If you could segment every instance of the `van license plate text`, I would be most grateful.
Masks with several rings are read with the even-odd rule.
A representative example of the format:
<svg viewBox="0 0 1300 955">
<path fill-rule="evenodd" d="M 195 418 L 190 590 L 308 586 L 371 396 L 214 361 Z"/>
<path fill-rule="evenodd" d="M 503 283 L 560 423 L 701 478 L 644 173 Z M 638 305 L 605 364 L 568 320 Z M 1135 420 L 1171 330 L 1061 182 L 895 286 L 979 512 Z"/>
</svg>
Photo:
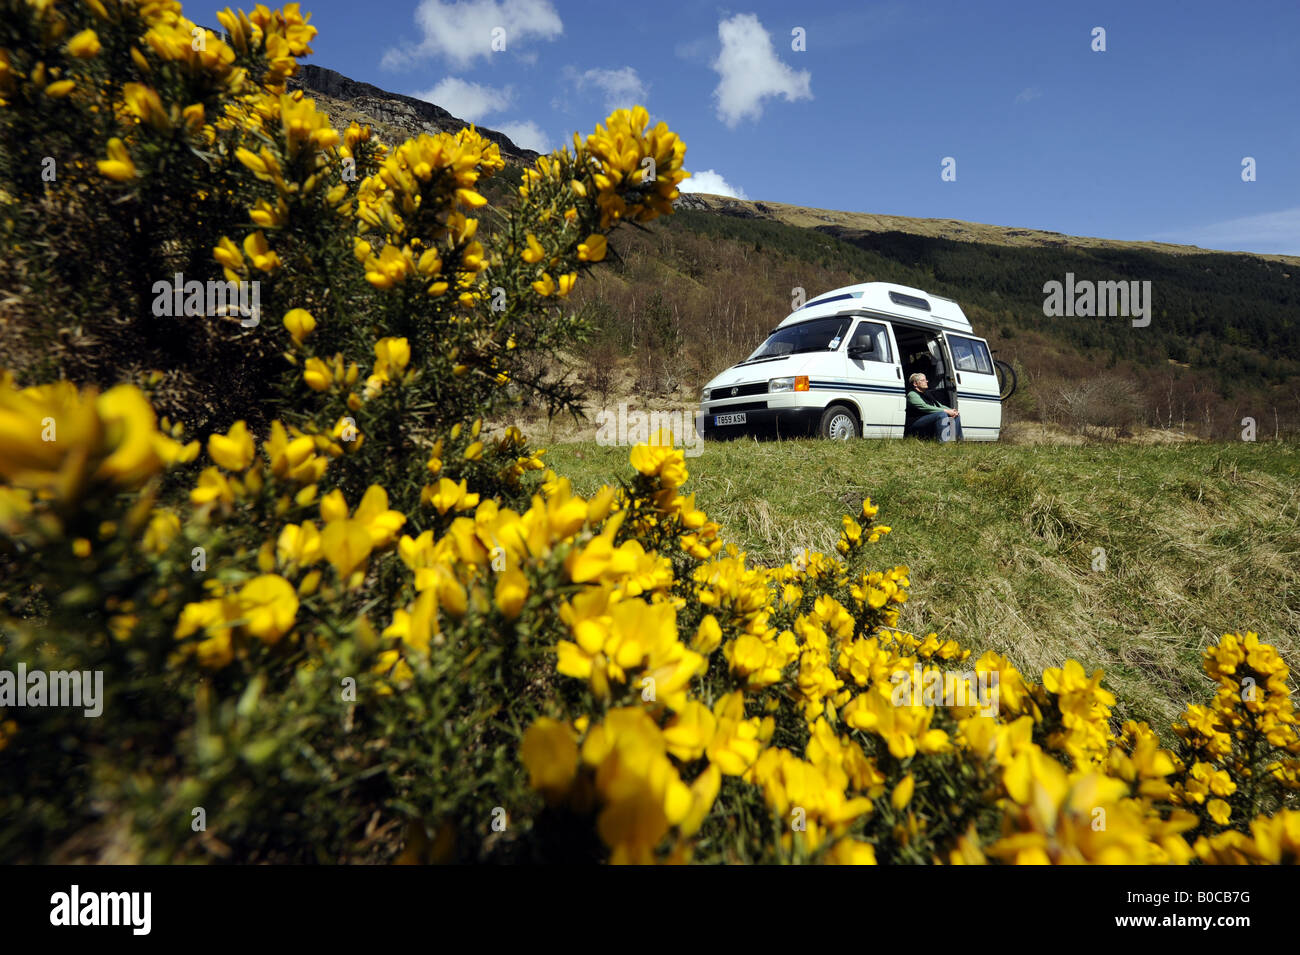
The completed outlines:
<svg viewBox="0 0 1300 955">
<path fill-rule="evenodd" d="M 716 415 L 714 421 L 715 426 L 737 425 L 746 423 L 746 413 L 734 413 L 736 414 Z"/>
</svg>

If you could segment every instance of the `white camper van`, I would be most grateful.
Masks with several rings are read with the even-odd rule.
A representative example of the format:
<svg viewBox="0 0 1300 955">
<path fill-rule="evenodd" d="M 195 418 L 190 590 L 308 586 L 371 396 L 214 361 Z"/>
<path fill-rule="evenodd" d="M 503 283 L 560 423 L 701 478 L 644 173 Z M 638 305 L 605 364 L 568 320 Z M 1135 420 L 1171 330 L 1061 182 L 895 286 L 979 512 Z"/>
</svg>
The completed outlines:
<svg viewBox="0 0 1300 955">
<path fill-rule="evenodd" d="M 810 300 L 783 320 L 753 354 L 708 382 L 701 399 L 701 422 L 705 438 L 725 438 L 757 431 L 775 432 L 778 436 L 815 434 L 838 439 L 857 437 L 901 438 L 904 434 L 906 381 L 913 372 L 925 372 L 931 393 L 947 406 L 958 410 L 965 440 L 994 441 L 1000 435 L 1003 386 L 986 341 L 977 337 L 959 305 L 950 299 L 892 283 L 874 282 L 838 288 Z"/>
</svg>

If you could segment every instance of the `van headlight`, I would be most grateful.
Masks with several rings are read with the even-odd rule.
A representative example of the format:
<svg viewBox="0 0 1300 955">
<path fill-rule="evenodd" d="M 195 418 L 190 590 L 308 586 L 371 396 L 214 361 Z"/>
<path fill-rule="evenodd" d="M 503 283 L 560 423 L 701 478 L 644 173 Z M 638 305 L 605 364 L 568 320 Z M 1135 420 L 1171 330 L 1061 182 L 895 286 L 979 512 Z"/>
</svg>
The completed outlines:
<svg viewBox="0 0 1300 955">
<path fill-rule="evenodd" d="M 809 390 L 809 376 L 801 376 L 777 378 L 769 380 L 768 389 L 769 393 L 773 393 Z"/>
</svg>

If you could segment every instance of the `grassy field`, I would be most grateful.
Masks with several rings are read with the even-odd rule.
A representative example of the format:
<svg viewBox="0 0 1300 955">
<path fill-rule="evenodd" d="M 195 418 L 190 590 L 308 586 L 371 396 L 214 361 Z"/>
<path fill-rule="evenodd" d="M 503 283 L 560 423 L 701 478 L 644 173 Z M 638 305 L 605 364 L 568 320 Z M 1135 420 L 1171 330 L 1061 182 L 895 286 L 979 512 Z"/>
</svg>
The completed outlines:
<svg viewBox="0 0 1300 955">
<path fill-rule="evenodd" d="M 855 513 L 865 495 L 882 506 L 878 520 L 894 528 L 875 550 L 879 567 L 908 564 L 914 587 L 900 624 L 910 630 L 950 634 L 978 650 L 997 649 L 1034 676 L 1070 657 L 1106 672 L 1106 685 L 1118 696 L 1117 716 L 1147 719 L 1170 741 L 1169 724 L 1189 700 L 1206 701 L 1209 684 L 1200 674 L 1200 652 L 1225 630 L 1255 630 L 1300 670 L 1300 446 L 1286 443 L 1074 446 L 940 445 L 910 441 L 810 441 L 709 443 L 700 456 L 686 459 L 697 504 L 722 523 L 725 535 L 761 562 L 787 561 L 793 548 L 832 549 L 842 513 Z M 628 469 L 626 449 L 585 443 L 555 445 L 546 457 L 585 494 Z M 1100 554 L 1104 550 L 1105 570 L 1092 569 Z"/>
</svg>

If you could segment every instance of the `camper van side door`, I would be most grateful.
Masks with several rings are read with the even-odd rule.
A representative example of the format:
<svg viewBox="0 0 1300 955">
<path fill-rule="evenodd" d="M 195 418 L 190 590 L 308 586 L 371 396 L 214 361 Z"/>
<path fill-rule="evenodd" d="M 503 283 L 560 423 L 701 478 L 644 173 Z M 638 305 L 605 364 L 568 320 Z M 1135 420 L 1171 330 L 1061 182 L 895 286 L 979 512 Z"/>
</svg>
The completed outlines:
<svg viewBox="0 0 1300 955">
<path fill-rule="evenodd" d="M 960 413 L 964 435 L 969 440 L 995 440 L 999 434 L 1001 422 L 1000 389 L 986 340 L 954 333 L 945 333 L 951 361 L 951 383 L 956 389 L 956 406 Z"/>
<path fill-rule="evenodd" d="M 862 411 L 863 437 L 901 437 L 905 416 L 905 386 L 902 379 L 901 360 L 891 325 L 882 321 L 862 319 L 854 326 L 845 353 L 845 388 L 853 395 Z"/>
</svg>

